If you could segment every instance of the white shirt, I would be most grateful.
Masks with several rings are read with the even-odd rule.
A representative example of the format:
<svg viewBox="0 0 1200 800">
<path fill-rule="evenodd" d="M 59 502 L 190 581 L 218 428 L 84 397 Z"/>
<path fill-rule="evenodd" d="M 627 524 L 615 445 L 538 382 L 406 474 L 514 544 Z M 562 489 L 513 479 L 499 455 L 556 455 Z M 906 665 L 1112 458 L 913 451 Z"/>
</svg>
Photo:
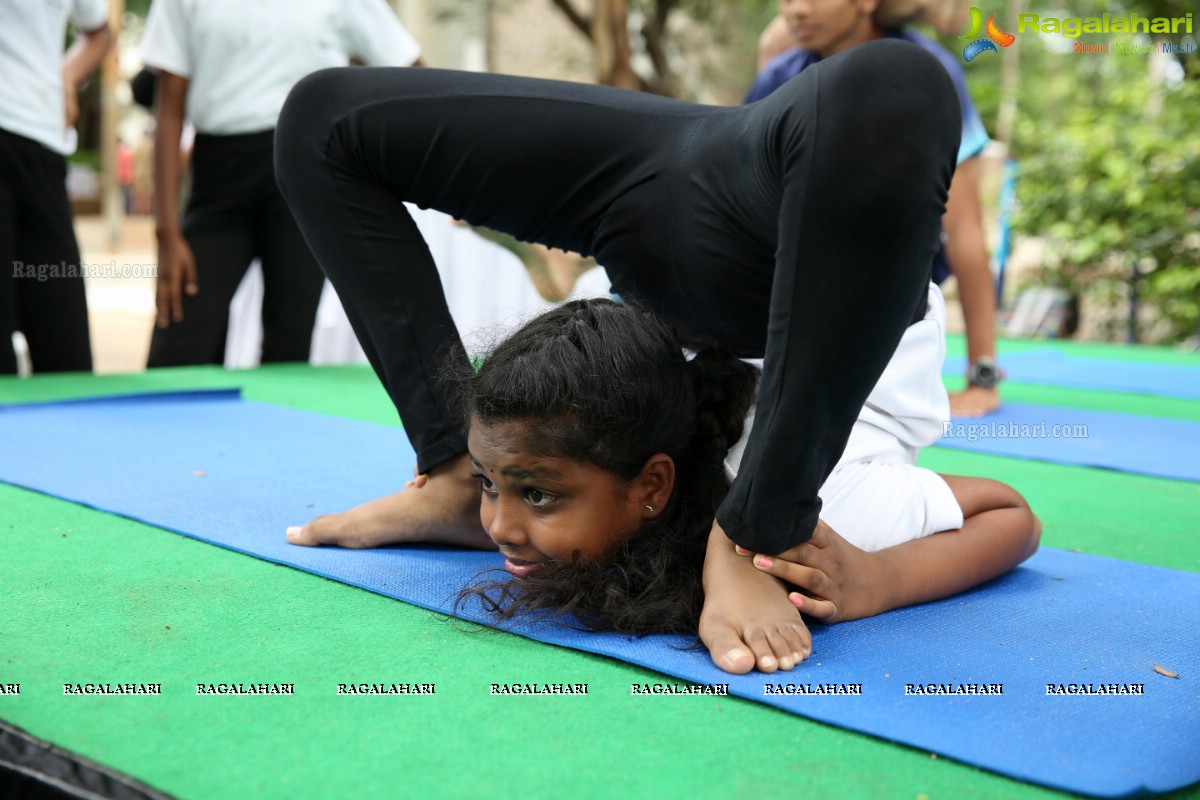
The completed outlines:
<svg viewBox="0 0 1200 800">
<path fill-rule="evenodd" d="M 346 66 L 352 56 L 375 66 L 409 66 L 419 58 L 420 47 L 383 0 L 154 0 L 148 16 L 142 48 L 143 61 L 151 67 L 189 79 L 186 114 L 199 132 L 211 134 L 242 134 L 273 129 L 288 92 L 303 76 L 325 67 Z"/>
<path fill-rule="evenodd" d="M 60 154 L 66 154 L 73 150 L 66 135 L 64 90 L 62 74 L 65 35 L 68 21 L 83 33 L 98 30 L 107 23 L 108 0 L 0 0 L 0 115 L 0 129 L 31 139 Z"/>
</svg>

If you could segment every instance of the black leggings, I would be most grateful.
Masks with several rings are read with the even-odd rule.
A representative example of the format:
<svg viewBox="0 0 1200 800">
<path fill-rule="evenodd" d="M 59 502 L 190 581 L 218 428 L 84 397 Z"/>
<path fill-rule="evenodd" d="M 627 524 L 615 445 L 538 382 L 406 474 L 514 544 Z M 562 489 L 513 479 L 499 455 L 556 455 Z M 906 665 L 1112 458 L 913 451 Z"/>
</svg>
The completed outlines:
<svg viewBox="0 0 1200 800">
<path fill-rule="evenodd" d="M 322 267 L 337 289 L 357 336 L 401 415 L 422 471 L 466 451 L 460 425 L 434 384 L 444 347 L 457 339 L 433 260 L 401 201 L 410 201 L 513 236 L 595 256 L 611 277 L 614 292 L 674 325 L 684 343 L 720 345 L 746 357 L 766 356 L 756 419 L 739 475 L 717 516 L 724 529 L 739 545 L 774 554 L 809 538 L 820 511 L 819 488 L 839 458 L 860 409 L 924 299 L 961 128 L 958 100 L 946 72 L 933 57 L 909 43 L 880 40 L 823 61 L 760 103 L 734 108 L 701 106 L 607 87 L 425 69 L 345 69 L 316 72 L 294 87 L 276 129 L 276 164 L 281 187 Z"/>
<path fill-rule="evenodd" d="M 222 135 L 197 134 L 192 154 L 192 191 L 181 229 L 195 259 L 199 294 L 182 296 L 183 321 L 153 331 L 148 360 L 150 368 L 202 364 L 223 364 L 231 301 L 253 258 L 260 257 L 264 282 L 262 316 L 262 363 L 309 360 L 313 327 L 324 278 L 276 184 L 273 160 L 273 130 L 245 134 Z"/>
</svg>

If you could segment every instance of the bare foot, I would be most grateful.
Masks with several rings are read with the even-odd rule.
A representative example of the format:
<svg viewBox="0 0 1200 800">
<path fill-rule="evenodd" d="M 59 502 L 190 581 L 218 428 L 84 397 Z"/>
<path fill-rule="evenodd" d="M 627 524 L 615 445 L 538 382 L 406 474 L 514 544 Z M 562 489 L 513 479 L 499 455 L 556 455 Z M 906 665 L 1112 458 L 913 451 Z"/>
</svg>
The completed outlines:
<svg viewBox="0 0 1200 800">
<path fill-rule="evenodd" d="M 876 553 L 866 552 L 847 541 L 826 524 L 820 520 L 810 540 L 775 557 L 759 555 L 753 557 L 753 563 L 763 572 L 804 589 L 810 597 L 793 591 L 788 597 L 804 613 L 823 622 L 847 621 L 873 616 L 896 607 L 887 592 L 891 583 L 885 560 Z"/>
<path fill-rule="evenodd" d="M 773 673 L 778 669 L 789 670 L 811 655 L 811 636 L 796 607 L 789 601 L 787 589 L 781 581 L 756 569 L 749 559 L 735 554 L 733 544 L 714 521 L 703 571 L 705 599 L 700 621 L 699 634 L 715 664 L 727 673 L 744 674 L 756 667 L 762 672 Z"/>
<path fill-rule="evenodd" d="M 496 549 L 480 523 L 480 482 L 470 476 L 474 471 L 465 455 L 433 468 L 428 476 L 418 476 L 402 491 L 376 499 L 341 513 L 317 517 L 304 526 L 287 528 L 287 538 L 290 543 L 303 546 L 332 545 L 354 549 L 379 547 L 396 543 L 433 542 L 485 549 Z"/>
</svg>

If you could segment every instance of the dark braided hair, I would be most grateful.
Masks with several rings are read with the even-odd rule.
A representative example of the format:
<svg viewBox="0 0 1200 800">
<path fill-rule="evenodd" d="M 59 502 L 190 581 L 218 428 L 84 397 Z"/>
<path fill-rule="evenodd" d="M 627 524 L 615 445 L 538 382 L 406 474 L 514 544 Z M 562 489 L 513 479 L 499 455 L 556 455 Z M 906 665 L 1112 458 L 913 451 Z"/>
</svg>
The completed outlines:
<svg viewBox="0 0 1200 800">
<path fill-rule="evenodd" d="M 524 578 L 503 582 L 484 581 L 462 591 L 459 603 L 476 596 L 503 621 L 525 610 L 571 613 L 588 628 L 629 633 L 696 632 L 703 602 L 702 567 L 709 533 L 717 508 L 729 489 L 724 467 L 725 452 L 742 436 L 745 415 L 754 397 L 759 370 L 725 353 L 707 349 L 688 362 L 672 330 L 647 313 L 606 299 L 569 302 L 530 321 L 487 356 L 477 373 L 466 367 L 448 367 L 446 377 L 462 419 L 488 425 L 514 421 L 527 423 L 530 447 L 543 455 L 581 461 L 601 468 L 627 483 L 638 477 L 649 456 L 663 452 L 675 462 L 675 486 L 666 508 L 601 560 L 585 559 L 578 550 L 570 562 L 556 560 Z M 466 364 L 461 357 L 450 364 Z"/>
</svg>

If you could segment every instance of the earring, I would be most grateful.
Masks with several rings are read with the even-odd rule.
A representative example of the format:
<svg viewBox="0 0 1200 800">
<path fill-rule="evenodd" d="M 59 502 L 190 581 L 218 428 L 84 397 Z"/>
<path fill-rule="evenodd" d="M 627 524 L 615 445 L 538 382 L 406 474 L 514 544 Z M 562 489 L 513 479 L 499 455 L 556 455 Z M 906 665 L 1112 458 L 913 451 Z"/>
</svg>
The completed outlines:
<svg viewBox="0 0 1200 800">
<path fill-rule="evenodd" d="M 648 505 L 645 506 L 645 507 L 648 512 L 653 512 L 654 510 L 652 506 Z"/>
</svg>

